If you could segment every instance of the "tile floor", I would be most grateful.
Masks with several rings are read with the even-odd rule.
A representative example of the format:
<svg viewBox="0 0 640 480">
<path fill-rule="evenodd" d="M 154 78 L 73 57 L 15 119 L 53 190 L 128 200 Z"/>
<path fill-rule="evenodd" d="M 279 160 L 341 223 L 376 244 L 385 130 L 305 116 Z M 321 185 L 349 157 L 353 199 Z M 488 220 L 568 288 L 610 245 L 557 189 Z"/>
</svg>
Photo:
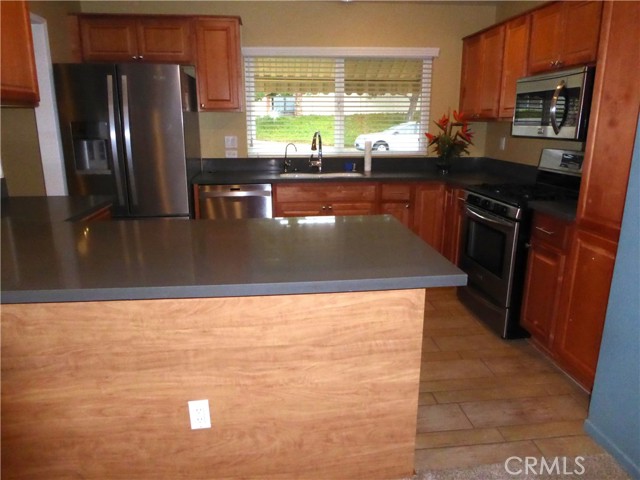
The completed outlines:
<svg viewBox="0 0 640 480">
<path fill-rule="evenodd" d="M 503 462 L 511 456 L 555 457 L 597 454 L 604 451 L 583 432 L 583 423 L 587 415 L 589 396 L 526 340 L 503 340 L 490 331 L 456 300 L 455 289 L 429 289 L 427 293 L 415 463 L 415 469 L 443 469 L 469 467 Z"/>
</svg>

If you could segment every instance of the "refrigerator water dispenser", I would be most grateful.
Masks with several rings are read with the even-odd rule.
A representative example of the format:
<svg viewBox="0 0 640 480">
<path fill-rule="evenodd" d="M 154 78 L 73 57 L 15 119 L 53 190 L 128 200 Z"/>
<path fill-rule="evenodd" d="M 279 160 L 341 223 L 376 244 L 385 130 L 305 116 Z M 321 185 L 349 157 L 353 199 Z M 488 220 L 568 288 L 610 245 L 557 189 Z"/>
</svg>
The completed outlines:
<svg viewBox="0 0 640 480">
<path fill-rule="evenodd" d="M 73 142 L 76 174 L 110 174 L 108 155 L 108 126 L 106 122 L 74 122 L 71 126 Z"/>
</svg>

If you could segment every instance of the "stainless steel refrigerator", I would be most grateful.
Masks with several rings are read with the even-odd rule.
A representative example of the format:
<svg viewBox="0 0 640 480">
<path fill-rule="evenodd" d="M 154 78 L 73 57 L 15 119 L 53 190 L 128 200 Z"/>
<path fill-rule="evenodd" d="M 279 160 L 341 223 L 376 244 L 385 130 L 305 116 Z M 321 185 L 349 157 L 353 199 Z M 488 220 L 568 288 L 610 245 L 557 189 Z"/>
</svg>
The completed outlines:
<svg viewBox="0 0 640 480">
<path fill-rule="evenodd" d="M 164 64 L 133 64 L 54 64 L 54 73 L 58 111 L 64 151 L 66 177 L 70 195 L 112 195 L 114 199 L 114 215 L 120 217 L 188 217 L 191 211 L 186 162 L 188 158 L 198 158 L 200 154 L 195 80 L 193 67 Z"/>
</svg>

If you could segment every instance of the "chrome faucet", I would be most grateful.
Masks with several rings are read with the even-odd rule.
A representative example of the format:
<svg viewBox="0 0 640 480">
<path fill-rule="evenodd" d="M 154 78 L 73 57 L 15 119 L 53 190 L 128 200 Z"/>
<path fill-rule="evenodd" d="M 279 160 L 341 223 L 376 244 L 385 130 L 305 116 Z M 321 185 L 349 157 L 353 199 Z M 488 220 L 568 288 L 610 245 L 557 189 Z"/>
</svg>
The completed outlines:
<svg viewBox="0 0 640 480">
<path fill-rule="evenodd" d="M 312 153 L 309 160 L 309 167 L 318 167 L 318 173 L 321 173 L 322 169 L 322 140 L 320 132 L 316 131 L 313 137 L 311 147 L 312 152 L 317 150 L 318 153 L 315 161 Z"/>
<path fill-rule="evenodd" d="M 292 145 L 297 153 L 297 147 L 292 143 L 288 143 L 285 148 L 284 165 L 284 172 L 287 173 L 291 167 L 292 166 L 292 162 L 291 160 L 287 158 L 288 147 Z"/>
</svg>

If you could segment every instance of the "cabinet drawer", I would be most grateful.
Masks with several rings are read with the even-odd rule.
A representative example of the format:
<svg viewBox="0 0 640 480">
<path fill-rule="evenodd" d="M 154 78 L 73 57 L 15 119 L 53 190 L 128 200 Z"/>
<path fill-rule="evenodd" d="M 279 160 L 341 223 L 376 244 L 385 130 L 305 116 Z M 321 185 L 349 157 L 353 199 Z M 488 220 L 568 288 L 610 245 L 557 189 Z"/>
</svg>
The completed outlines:
<svg viewBox="0 0 640 480">
<path fill-rule="evenodd" d="M 568 246 L 570 238 L 572 224 L 554 217 L 538 213 L 535 213 L 532 226 L 532 238 L 551 246 L 564 251 Z"/>
<path fill-rule="evenodd" d="M 275 185 L 275 196 L 276 202 L 321 202 L 344 201 L 376 202 L 376 188 L 375 184 L 357 184 L 352 185 L 342 184 L 332 184 L 328 183 L 316 184 L 301 183 L 299 184 Z"/>
<path fill-rule="evenodd" d="M 409 201 L 411 196 L 411 185 L 405 184 L 397 184 L 392 183 L 388 184 L 381 184 L 381 199 L 384 201 Z"/>
</svg>

